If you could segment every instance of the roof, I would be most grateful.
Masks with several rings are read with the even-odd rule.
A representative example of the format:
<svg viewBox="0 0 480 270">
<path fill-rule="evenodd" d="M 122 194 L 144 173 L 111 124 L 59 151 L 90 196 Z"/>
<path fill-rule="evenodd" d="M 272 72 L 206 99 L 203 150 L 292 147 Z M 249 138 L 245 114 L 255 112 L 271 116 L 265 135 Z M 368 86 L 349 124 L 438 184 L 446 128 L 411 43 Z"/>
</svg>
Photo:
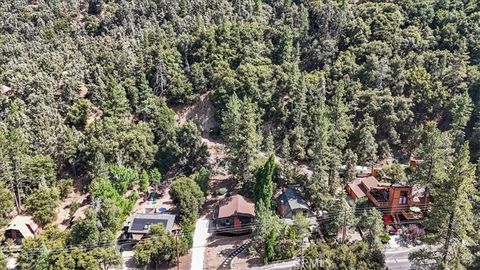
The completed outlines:
<svg viewBox="0 0 480 270">
<path fill-rule="evenodd" d="M 131 221 L 128 229 L 128 233 L 139 234 L 148 234 L 150 230 L 150 226 L 157 224 L 162 224 L 166 229 L 170 231 L 173 227 L 176 215 L 168 214 L 136 214 Z"/>
<path fill-rule="evenodd" d="M 290 209 L 294 210 L 295 209 L 309 209 L 308 205 L 307 204 L 299 190 L 296 189 L 288 186 L 280 196 L 280 200 L 281 200 L 289 205 Z"/>
<path fill-rule="evenodd" d="M 25 216 L 19 215 L 14 218 L 9 224 L 6 229 L 7 230 L 16 230 L 20 232 L 24 238 L 33 237 L 35 233 L 38 229 L 38 225 L 34 222 L 32 217 L 30 216 Z"/>
<path fill-rule="evenodd" d="M 378 187 L 380 184 L 377 179 L 373 176 L 368 176 L 370 177 L 365 177 L 357 178 L 352 182 L 347 185 L 350 188 L 357 198 L 361 198 L 365 197 L 368 190 Z"/>
<path fill-rule="evenodd" d="M 218 214 L 217 218 L 224 218 L 240 214 L 244 215 L 255 216 L 255 206 L 253 202 L 238 194 L 225 198 L 220 202 Z"/>
</svg>

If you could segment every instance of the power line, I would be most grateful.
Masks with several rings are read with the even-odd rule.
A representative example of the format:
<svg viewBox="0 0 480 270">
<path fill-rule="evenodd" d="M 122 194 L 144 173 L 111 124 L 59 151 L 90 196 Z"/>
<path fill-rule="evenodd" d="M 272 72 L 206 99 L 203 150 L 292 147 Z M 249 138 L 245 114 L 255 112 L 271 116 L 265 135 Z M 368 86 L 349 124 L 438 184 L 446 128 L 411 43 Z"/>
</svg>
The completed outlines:
<svg viewBox="0 0 480 270">
<path fill-rule="evenodd" d="M 70 245 L 60 248 L 49 250 L 47 251 L 51 254 L 55 254 L 60 253 L 63 251 L 68 251 L 77 249 L 83 251 L 91 250 L 98 247 L 106 247 L 118 245 L 123 246 L 123 245 L 139 243 L 145 240 L 156 236 L 146 235 L 142 239 L 138 240 L 129 240 L 121 242 L 115 240 L 111 241 L 98 242 L 95 244 L 88 245 L 80 244 L 74 245 Z M 393 209 L 398 211 L 402 210 L 406 210 L 411 207 L 407 205 L 402 206 L 390 207 L 373 207 L 353 208 L 349 210 L 344 210 L 344 212 L 328 213 L 318 216 L 313 216 L 323 222 L 328 221 L 348 213 L 361 214 L 368 210 L 379 209 Z M 217 228 L 210 229 L 209 231 L 211 234 L 218 233 L 237 233 L 245 230 L 254 230 L 257 226 L 261 225 L 259 222 L 255 221 L 253 222 L 247 223 L 238 228 L 233 227 Z M 31 255 L 40 254 L 43 248 L 36 248 L 38 249 L 33 249 L 26 252 L 27 255 Z M 397 222 L 392 224 L 410 224 L 413 222 L 406 221 L 401 222 Z M 425 207 L 418 207 L 422 210 L 426 210 Z M 8 249 L 0 249 L 2 251 L 7 251 L 8 254 Z M 23 249 L 20 249 L 19 252 L 22 252 Z"/>
</svg>

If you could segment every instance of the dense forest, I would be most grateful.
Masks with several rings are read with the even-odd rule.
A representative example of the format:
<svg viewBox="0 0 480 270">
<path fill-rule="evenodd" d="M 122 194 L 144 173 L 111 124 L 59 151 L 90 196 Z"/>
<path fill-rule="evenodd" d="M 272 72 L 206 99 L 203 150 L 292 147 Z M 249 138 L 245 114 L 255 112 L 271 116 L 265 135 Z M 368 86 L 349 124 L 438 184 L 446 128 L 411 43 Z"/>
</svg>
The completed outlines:
<svg viewBox="0 0 480 270">
<path fill-rule="evenodd" d="M 57 197 L 70 181 L 91 182 L 90 193 L 116 201 L 121 215 L 128 213 L 131 198 L 117 198 L 127 190 L 128 184 L 105 181 L 115 175 L 136 175 L 129 178 L 155 179 L 165 174 L 192 175 L 206 164 L 209 155 L 201 139 L 202 134 L 224 141 L 229 150 L 230 163 L 229 168 L 244 190 L 254 190 L 256 159 L 261 152 L 274 153 L 286 161 L 311 165 L 315 172 L 313 179 L 303 183 L 313 205 L 320 208 L 325 199 L 324 193 L 334 196 L 341 181 L 338 169 L 344 163 L 371 165 L 379 159 L 392 156 L 405 161 L 412 155 L 422 155 L 417 149 L 423 133 L 432 123 L 451 143 L 454 152 L 468 153 L 468 161 L 476 163 L 480 155 L 480 3 L 476 0 L 400 0 L 396 1 L 334 0 L 10 0 L 0 2 L 0 183 L 1 211 L 5 212 L 26 203 L 31 212 L 42 211 L 36 202 Z M 218 128 L 203 130 L 194 122 L 177 124 L 174 108 L 195 104 L 204 93 L 211 96 Z M 39 214 L 48 224 L 48 208 Z M 328 184 L 323 186 L 314 180 L 325 179 Z M 293 182 L 285 172 L 284 182 Z"/>
</svg>

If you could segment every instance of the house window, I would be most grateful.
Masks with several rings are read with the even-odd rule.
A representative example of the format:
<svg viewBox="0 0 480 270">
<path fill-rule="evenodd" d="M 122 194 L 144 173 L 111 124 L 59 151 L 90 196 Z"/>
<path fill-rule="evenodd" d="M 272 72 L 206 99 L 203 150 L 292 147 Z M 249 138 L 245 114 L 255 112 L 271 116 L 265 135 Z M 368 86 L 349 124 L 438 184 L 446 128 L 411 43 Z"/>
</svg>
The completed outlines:
<svg viewBox="0 0 480 270">
<path fill-rule="evenodd" d="M 226 218 L 224 222 L 225 226 L 229 226 L 232 225 L 232 222 L 230 218 Z"/>
<path fill-rule="evenodd" d="M 400 194 L 399 204 L 402 205 L 406 205 L 408 202 L 408 192 L 406 191 L 401 191 Z"/>
</svg>

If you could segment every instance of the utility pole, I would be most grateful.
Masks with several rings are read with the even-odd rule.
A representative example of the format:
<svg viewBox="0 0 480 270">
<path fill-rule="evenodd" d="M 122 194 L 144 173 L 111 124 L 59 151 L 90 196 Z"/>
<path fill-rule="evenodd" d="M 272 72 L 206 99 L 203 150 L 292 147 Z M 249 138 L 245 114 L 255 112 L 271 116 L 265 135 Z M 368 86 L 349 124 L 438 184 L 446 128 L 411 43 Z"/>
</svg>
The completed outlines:
<svg viewBox="0 0 480 270">
<path fill-rule="evenodd" d="M 178 232 L 176 232 L 175 235 L 176 252 L 177 268 L 177 270 L 180 270 L 179 263 L 179 252 L 178 237 Z"/>
<path fill-rule="evenodd" d="M 302 235 L 300 248 L 301 250 L 301 257 L 300 266 L 300 270 L 303 270 L 304 268 L 304 262 L 303 247 L 303 237 Z"/>
</svg>

